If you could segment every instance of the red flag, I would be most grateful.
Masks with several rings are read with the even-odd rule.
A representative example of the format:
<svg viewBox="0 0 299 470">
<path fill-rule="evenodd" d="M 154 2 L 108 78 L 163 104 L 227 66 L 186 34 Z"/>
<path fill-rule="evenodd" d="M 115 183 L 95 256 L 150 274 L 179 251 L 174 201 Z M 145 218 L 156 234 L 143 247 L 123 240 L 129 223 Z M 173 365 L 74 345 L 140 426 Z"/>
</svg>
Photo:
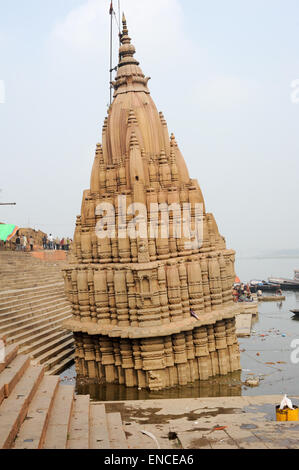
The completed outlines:
<svg viewBox="0 0 299 470">
<path fill-rule="evenodd" d="M 113 3 L 111 0 L 110 11 L 109 9 L 109 14 L 112 15 L 113 11 Z"/>
</svg>

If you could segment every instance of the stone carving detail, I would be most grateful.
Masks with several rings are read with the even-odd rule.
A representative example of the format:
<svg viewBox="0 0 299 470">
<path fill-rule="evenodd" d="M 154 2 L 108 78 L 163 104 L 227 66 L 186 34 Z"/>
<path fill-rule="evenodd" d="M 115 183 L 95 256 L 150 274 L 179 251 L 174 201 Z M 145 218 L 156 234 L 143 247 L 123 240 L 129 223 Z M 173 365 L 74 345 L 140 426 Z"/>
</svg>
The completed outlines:
<svg viewBox="0 0 299 470">
<path fill-rule="evenodd" d="M 227 249 L 224 238 L 220 235 L 213 215 L 206 212 L 203 196 L 198 182 L 190 178 L 186 164 L 173 134 L 169 135 L 166 121 L 163 114 L 158 112 L 148 89 L 148 79 L 144 76 L 134 55 L 135 49 L 129 36 L 125 18 L 123 18 L 123 32 L 121 40 L 119 65 L 114 85 L 114 100 L 104 121 L 101 144 L 97 144 L 89 190 L 84 191 L 80 216 L 77 217 L 71 261 L 64 273 L 66 295 L 72 305 L 73 318 L 64 325 L 74 332 L 76 347 L 76 369 L 79 376 L 89 377 L 102 383 L 114 383 L 154 390 L 181 385 L 234 371 L 240 368 L 239 351 L 235 330 L 236 309 L 232 297 L 232 287 L 235 277 L 234 266 L 235 252 Z M 202 243 L 197 247 L 191 244 L 187 232 L 183 230 L 184 215 L 181 219 L 175 207 L 191 203 L 191 228 L 195 221 L 195 204 L 202 203 L 203 211 L 202 218 L 203 226 Z M 141 206 L 146 208 L 135 216 L 139 232 L 136 237 L 129 236 L 128 227 L 132 219 L 131 210 Z M 105 217 L 108 236 L 102 239 L 95 230 Z M 98 209 L 104 205 L 114 209 L 105 215 Z M 161 236 L 167 228 L 165 222 L 168 215 L 169 232 L 167 237 Z M 194 239 L 200 239 L 200 234 L 195 230 Z"/>
</svg>

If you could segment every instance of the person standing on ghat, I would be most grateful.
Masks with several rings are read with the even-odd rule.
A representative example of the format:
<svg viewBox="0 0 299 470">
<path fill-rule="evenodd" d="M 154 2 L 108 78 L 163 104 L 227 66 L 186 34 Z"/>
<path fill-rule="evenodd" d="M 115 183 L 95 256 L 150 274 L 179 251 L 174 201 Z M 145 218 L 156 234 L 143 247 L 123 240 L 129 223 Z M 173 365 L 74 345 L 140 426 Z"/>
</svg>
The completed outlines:
<svg viewBox="0 0 299 470">
<path fill-rule="evenodd" d="M 21 249 L 21 240 L 19 235 L 17 233 L 16 244 L 16 251 L 20 251 Z"/>
<path fill-rule="evenodd" d="M 62 250 L 64 250 L 64 238 L 62 238 L 60 242 L 61 251 Z"/>
<path fill-rule="evenodd" d="M 30 251 L 33 251 L 34 245 L 34 240 L 32 236 L 32 234 L 29 239 L 30 249 Z"/>
<path fill-rule="evenodd" d="M 55 242 L 56 250 L 59 250 L 60 248 L 60 241 L 59 237 L 56 237 Z"/>
<path fill-rule="evenodd" d="M 43 236 L 42 241 L 43 245 L 43 249 L 46 249 L 47 247 L 47 236 L 45 236 L 47 235 Z"/>
<path fill-rule="evenodd" d="M 49 249 L 52 250 L 54 249 L 54 238 L 51 233 L 48 238 L 49 242 Z"/>
<path fill-rule="evenodd" d="M 22 237 L 22 248 L 24 252 L 26 251 L 27 243 L 27 238 L 24 234 Z"/>
</svg>

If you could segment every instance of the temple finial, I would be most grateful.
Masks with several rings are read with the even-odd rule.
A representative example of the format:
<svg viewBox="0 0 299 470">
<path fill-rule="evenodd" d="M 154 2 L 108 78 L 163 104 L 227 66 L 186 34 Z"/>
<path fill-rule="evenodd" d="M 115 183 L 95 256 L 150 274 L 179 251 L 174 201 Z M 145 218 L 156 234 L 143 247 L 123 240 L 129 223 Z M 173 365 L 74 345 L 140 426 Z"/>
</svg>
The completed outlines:
<svg viewBox="0 0 299 470">
<path fill-rule="evenodd" d="M 122 43 L 124 38 L 129 39 L 129 43 L 130 42 L 130 38 L 128 36 L 129 31 L 128 30 L 126 18 L 124 13 L 123 12 L 122 20 L 123 28 L 121 41 Z"/>
<path fill-rule="evenodd" d="M 127 25 L 125 14 L 123 12 L 122 20 L 123 28 L 120 39 L 121 44 L 119 50 L 119 59 L 118 70 L 116 80 L 112 82 L 115 92 L 114 97 L 123 92 L 124 88 L 128 91 L 143 91 L 149 95 L 149 91 L 147 86 L 149 78 L 145 77 L 142 71 L 139 67 L 139 63 L 134 56 L 136 51 L 134 46 L 131 42 Z"/>
</svg>

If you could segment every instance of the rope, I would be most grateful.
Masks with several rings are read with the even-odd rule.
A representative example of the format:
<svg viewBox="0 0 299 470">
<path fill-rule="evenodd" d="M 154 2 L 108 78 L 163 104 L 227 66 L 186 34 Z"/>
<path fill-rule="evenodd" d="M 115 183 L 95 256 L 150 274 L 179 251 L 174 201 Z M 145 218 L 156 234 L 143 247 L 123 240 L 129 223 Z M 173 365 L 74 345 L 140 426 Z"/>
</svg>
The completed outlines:
<svg viewBox="0 0 299 470">
<path fill-rule="evenodd" d="M 113 7 L 113 1 L 111 0 L 109 13 L 111 17 L 110 32 L 110 106 L 112 103 L 112 91 L 113 87 L 111 83 L 112 81 L 112 73 L 113 71 L 117 71 L 117 66 L 113 67 L 112 65 L 113 61 L 113 19 L 115 20 L 119 33 L 119 44 L 121 44 L 121 35 L 122 37 L 121 28 L 121 12 L 120 8 L 121 8 L 120 0 L 118 0 L 118 20 L 116 14 Z"/>
<path fill-rule="evenodd" d="M 111 17 L 110 32 L 110 106 L 112 103 L 112 83 L 111 85 L 112 79 L 112 71 L 113 53 L 113 47 L 112 43 L 113 31 L 113 12 L 114 12 L 113 8 L 113 4 L 112 0 L 111 1 L 110 9 L 109 13 Z"/>
</svg>

